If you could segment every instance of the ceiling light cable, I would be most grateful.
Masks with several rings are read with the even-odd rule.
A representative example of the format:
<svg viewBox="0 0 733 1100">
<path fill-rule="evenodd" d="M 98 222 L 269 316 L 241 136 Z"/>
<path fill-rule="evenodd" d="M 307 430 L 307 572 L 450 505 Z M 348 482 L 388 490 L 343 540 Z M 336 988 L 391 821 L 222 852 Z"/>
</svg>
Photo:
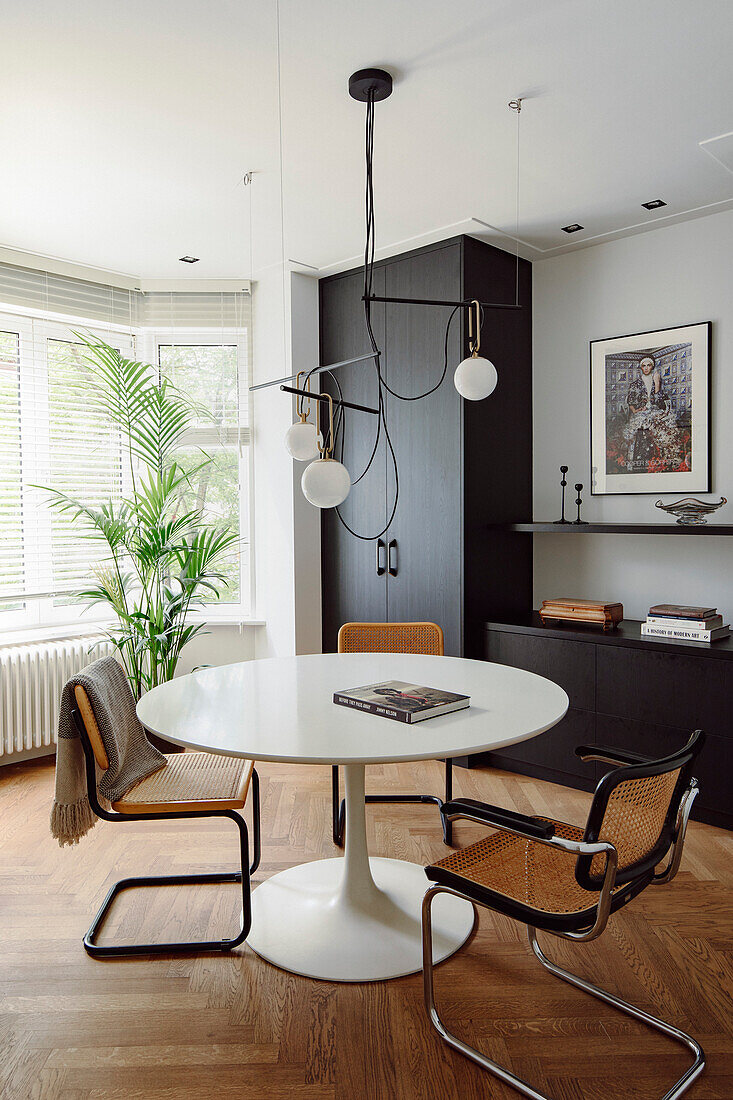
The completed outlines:
<svg viewBox="0 0 733 1100">
<path fill-rule="evenodd" d="M 283 338 L 283 363 L 287 366 L 288 355 L 287 326 L 286 262 L 285 257 L 284 214 L 284 170 L 283 137 L 282 87 L 281 70 L 281 35 L 280 0 L 276 0 L 276 57 L 277 79 L 277 99 L 279 142 L 280 209 L 281 247 L 282 277 Z"/>
<path fill-rule="evenodd" d="M 518 98 L 509 102 L 508 106 L 516 112 L 517 118 L 516 141 L 516 192 L 515 215 L 515 260 L 516 264 L 515 273 L 515 305 L 519 304 L 519 252 L 520 188 L 520 122 L 523 98 Z"/>
</svg>

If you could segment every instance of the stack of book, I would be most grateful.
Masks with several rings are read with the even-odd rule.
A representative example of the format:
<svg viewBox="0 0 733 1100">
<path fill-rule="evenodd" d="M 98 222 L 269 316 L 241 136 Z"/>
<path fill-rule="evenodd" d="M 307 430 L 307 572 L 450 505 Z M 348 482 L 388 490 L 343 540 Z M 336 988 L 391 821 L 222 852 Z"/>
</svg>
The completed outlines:
<svg viewBox="0 0 733 1100">
<path fill-rule="evenodd" d="M 723 624 L 723 620 L 716 608 L 684 606 L 661 604 L 650 608 L 646 622 L 641 624 L 641 634 L 649 637 L 682 641 L 711 642 L 730 636 L 729 624 Z"/>
</svg>

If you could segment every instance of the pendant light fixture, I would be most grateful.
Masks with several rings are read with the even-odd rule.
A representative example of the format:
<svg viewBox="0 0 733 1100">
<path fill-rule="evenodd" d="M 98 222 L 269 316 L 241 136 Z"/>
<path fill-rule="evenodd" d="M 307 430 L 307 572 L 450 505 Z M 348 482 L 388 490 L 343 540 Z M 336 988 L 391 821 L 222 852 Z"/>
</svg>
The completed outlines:
<svg viewBox="0 0 733 1100">
<path fill-rule="evenodd" d="M 363 69 L 350 76 L 348 88 L 351 98 L 366 105 L 365 161 L 366 165 L 366 185 L 363 307 L 369 351 L 354 358 L 300 372 L 306 377 L 305 390 L 299 387 L 300 374 L 259 384 L 252 390 L 279 384 L 281 389 L 302 396 L 296 411 L 300 418 L 286 433 L 285 444 L 289 453 L 297 460 L 310 462 L 301 476 L 301 486 L 306 499 L 317 508 L 334 508 L 339 521 L 350 534 L 363 541 L 373 541 L 383 536 L 394 520 L 400 495 L 400 483 L 397 455 L 391 438 L 387 415 L 389 404 L 387 395 L 401 402 L 413 402 L 427 397 L 441 386 L 447 374 L 449 338 L 452 320 L 467 310 L 469 355 L 454 370 L 454 386 L 464 400 L 479 401 L 491 396 L 498 383 L 497 369 L 491 361 L 480 354 L 482 325 L 485 311 L 522 309 L 519 300 L 519 128 L 517 124 L 517 217 L 515 293 L 513 302 L 488 302 L 466 299 L 457 301 L 379 296 L 373 293 L 375 253 L 375 211 L 373 181 L 374 109 L 376 103 L 388 99 L 394 90 L 391 74 L 382 69 Z M 411 394 L 398 393 L 386 380 L 380 351 L 372 325 L 372 306 L 376 303 L 446 307 L 451 309 L 444 332 L 442 373 L 422 392 Z M 394 496 L 381 529 L 370 533 L 356 531 L 338 507 L 369 471 L 378 453 L 380 438 L 385 442 L 388 460 L 393 470 Z M 377 419 L 374 442 L 367 464 L 353 480 L 345 466 L 334 458 L 339 444 L 343 458 L 344 409 L 373 414 Z M 370 359 L 377 378 L 378 399 L 377 408 L 368 408 L 344 400 L 336 368 L 357 363 Z M 303 411 L 303 400 L 310 397 L 310 377 L 324 373 L 328 376 L 337 394 L 335 399 L 328 393 L 314 393 L 311 400 L 329 404 L 329 429 L 327 437 L 319 436 L 317 423 L 312 425 Z M 281 215 L 282 222 L 282 131 L 279 5 L 277 1 L 278 45 L 278 100 L 280 128 Z M 517 98 L 507 105 L 519 115 L 523 101 Z M 338 412 L 334 431 L 334 406 Z M 287 385 L 295 377 L 296 387 Z M 285 254 L 283 224 L 283 262 Z M 320 456 L 315 458 L 314 446 Z"/>
<path fill-rule="evenodd" d="M 497 371 L 492 362 L 478 354 L 480 347 L 481 307 L 477 300 L 472 300 L 469 315 L 469 347 L 472 354 L 459 364 L 454 373 L 454 385 L 459 394 L 466 400 L 477 401 L 488 397 L 495 389 L 498 379 Z"/>
<path fill-rule="evenodd" d="M 320 508 L 331 508 L 340 505 L 348 496 L 351 486 L 351 479 L 348 471 L 344 465 L 333 458 L 333 452 L 335 439 L 334 428 L 334 401 L 327 393 L 329 409 L 328 443 L 317 442 L 318 451 L 321 456 L 307 466 L 301 478 L 301 486 L 305 497 L 314 506 Z"/>
<path fill-rule="evenodd" d="M 311 462 L 319 456 L 321 439 L 316 424 L 309 421 L 310 407 L 311 401 L 302 396 L 296 398 L 296 412 L 300 419 L 288 429 L 285 435 L 285 448 L 294 460 Z M 306 372 L 300 371 L 296 377 L 296 387 L 300 386 L 300 376 Z M 305 381 L 305 389 L 310 391 L 310 376 Z M 304 403 L 307 399 L 309 406 L 308 413 L 304 412 Z"/>
</svg>

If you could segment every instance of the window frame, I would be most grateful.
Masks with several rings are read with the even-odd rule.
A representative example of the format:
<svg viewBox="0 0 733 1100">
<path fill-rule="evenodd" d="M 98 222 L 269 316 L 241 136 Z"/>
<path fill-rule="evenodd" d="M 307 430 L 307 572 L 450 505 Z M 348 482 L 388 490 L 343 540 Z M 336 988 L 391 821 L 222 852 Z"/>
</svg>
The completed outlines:
<svg viewBox="0 0 733 1100">
<path fill-rule="evenodd" d="M 251 620 L 255 615 L 255 594 L 253 524 L 254 479 L 252 437 L 252 403 L 250 391 L 251 358 L 250 351 L 250 327 L 153 326 L 140 329 L 137 335 L 138 357 L 160 371 L 159 350 L 161 346 L 212 346 L 235 345 L 237 350 L 239 428 L 235 437 L 227 444 L 238 449 L 239 487 L 246 486 L 246 494 L 239 492 L 239 520 L 240 540 L 247 548 L 247 568 L 243 568 L 243 557 L 240 553 L 240 603 L 206 602 L 205 609 L 192 612 L 192 620 L 239 622 Z M 194 429 L 182 439 L 182 446 L 208 446 L 225 449 L 220 440 L 214 441 L 206 429 Z"/>
<path fill-rule="evenodd" d="M 19 372 L 21 460 L 23 464 L 23 435 L 32 432 L 33 406 L 27 392 L 37 385 L 41 374 L 43 386 L 48 386 L 48 341 L 54 339 L 74 344 L 73 329 L 81 329 L 118 347 L 123 354 L 151 364 L 158 371 L 160 345 L 236 345 L 239 406 L 239 426 L 232 444 L 238 454 L 240 536 L 248 554 L 240 554 L 240 599 L 238 603 L 211 603 L 191 616 L 193 620 L 237 622 L 254 621 L 255 593 L 252 507 L 254 494 L 251 417 L 252 410 L 249 389 L 251 366 L 249 324 L 243 328 L 153 327 L 130 326 L 59 315 L 39 310 L 0 303 L 0 330 L 19 334 Z M 105 605 L 67 604 L 54 607 L 55 596 L 29 596 L 22 598 L 23 607 L 11 611 L 0 611 L 0 640 L 8 641 L 24 632 L 37 636 L 45 628 L 57 637 L 60 630 L 79 631 L 94 630 L 113 620 Z M 47 529 L 49 550 L 51 546 L 51 516 L 36 494 L 23 493 L 23 508 L 28 496 L 29 520 L 38 529 Z M 187 434 L 185 445 L 199 445 L 203 434 L 196 430 Z M 44 479 L 22 475 L 21 487 L 29 482 L 42 483 Z M 43 348 L 42 367 L 35 362 L 35 353 L 41 343 Z M 50 423 L 47 419 L 45 449 L 49 449 Z M 54 591 L 52 574 L 47 566 L 49 591 Z M 25 452 L 32 455 L 39 448 L 29 445 Z M 209 445 L 224 448 L 227 444 L 211 441 Z M 126 479 L 123 462 L 123 492 Z"/>
</svg>

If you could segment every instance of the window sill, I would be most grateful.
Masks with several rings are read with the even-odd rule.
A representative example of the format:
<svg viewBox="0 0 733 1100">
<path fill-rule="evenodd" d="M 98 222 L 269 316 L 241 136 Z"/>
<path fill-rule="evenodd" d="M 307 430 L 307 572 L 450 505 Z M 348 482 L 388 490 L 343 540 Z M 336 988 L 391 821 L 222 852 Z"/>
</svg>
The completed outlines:
<svg viewBox="0 0 733 1100">
<path fill-rule="evenodd" d="M 102 634 L 110 623 L 110 620 L 91 621 L 87 622 L 78 620 L 72 623 L 30 628 L 20 627 L 5 631 L 0 630 L 0 648 L 74 638 L 82 636 Z M 202 623 L 210 627 L 217 626 L 260 627 L 266 625 L 265 620 L 253 619 L 234 612 L 228 615 L 212 616 L 189 616 L 189 622 Z"/>
<path fill-rule="evenodd" d="M 201 615 L 193 614 L 188 616 L 188 621 L 195 624 L 202 623 L 210 627 L 219 625 L 249 627 L 261 627 L 266 625 L 266 621 L 259 619 L 252 619 L 235 612 L 230 614 L 214 615 Z"/>
</svg>

